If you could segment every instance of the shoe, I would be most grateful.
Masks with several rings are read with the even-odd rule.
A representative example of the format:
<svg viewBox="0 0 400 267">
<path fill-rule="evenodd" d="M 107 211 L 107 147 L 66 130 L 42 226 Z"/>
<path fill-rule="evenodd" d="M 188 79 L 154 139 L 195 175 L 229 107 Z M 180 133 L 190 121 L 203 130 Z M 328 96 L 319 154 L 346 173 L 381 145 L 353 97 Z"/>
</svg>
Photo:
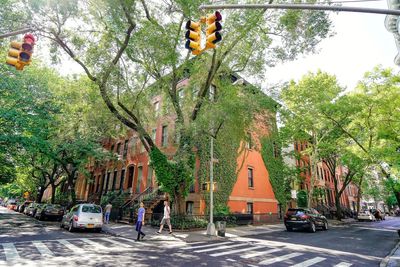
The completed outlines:
<svg viewBox="0 0 400 267">
<path fill-rule="evenodd" d="M 141 238 L 142 241 L 143 239 L 146 235 L 147 234 L 143 234 Z"/>
<path fill-rule="evenodd" d="M 172 234 L 174 232 L 169 232 L 169 234 Z"/>
<path fill-rule="evenodd" d="M 160 234 L 162 233 L 158 231 L 155 233 Z"/>
</svg>

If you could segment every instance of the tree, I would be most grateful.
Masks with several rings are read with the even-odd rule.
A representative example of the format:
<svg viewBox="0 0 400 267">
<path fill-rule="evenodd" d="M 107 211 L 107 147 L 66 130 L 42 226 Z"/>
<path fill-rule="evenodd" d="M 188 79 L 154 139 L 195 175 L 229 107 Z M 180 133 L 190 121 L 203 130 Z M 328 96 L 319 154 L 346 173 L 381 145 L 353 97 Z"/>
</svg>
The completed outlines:
<svg viewBox="0 0 400 267">
<path fill-rule="evenodd" d="M 51 40 L 55 48 L 59 47 L 82 68 L 87 76 L 98 88 L 104 101 L 111 112 L 117 119 L 129 128 L 139 133 L 139 138 L 155 164 L 155 170 L 158 178 L 164 173 L 165 179 L 158 182 L 180 203 L 190 183 L 186 180 L 193 171 L 193 136 L 192 125 L 202 116 L 211 85 L 220 77 L 228 73 L 239 72 L 246 74 L 262 73 L 264 67 L 282 60 L 291 60 L 301 53 L 313 52 L 317 44 L 330 34 L 330 21 L 325 13 L 317 11 L 298 11 L 242 10 L 232 11 L 223 19 L 227 34 L 218 49 L 203 54 L 194 60 L 190 59 L 189 53 L 183 54 L 183 26 L 186 18 L 194 19 L 200 15 L 198 8 L 203 1 L 182 1 L 160 2 L 151 6 L 144 1 L 112 1 L 104 0 L 94 2 L 61 1 L 36 2 L 28 4 L 29 15 L 38 34 Z M 143 107 L 151 105 L 142 93 L 149 83 L 153 82 L 167 97 L 169 105 L 176 118 L 177 129 L 180 139 L 173 162 L 168 161 L 167 156 L 155 146 L 146 128 L 146 116 L 143 116 Z M 198 86 L 198 91 L 191 109 L 184 109 L 178 94 L 178 84 L 189 68 L 191 72 L 191 84 Z M 221 92 L 230 88 L 220 87 Z M 77 20 L 80 23 L 69 23 Z M 59 55 L 54 48 L 55 55 Z"/>
</svg>

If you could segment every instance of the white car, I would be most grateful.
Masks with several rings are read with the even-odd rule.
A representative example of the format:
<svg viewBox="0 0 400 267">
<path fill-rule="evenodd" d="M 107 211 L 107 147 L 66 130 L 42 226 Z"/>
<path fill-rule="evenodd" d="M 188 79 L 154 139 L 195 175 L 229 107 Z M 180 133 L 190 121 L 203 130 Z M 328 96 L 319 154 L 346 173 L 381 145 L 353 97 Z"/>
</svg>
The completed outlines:
<svg viewBox="0 0 400 267">
<path fill-rule="evenodd" d="M 366 210 L 359 212 L 357 217 L 358 219 L 358 221 L 376 221 L 376 220 L 375 216 L 368 211 L 369 210 Z"/>
<path fill-rule="evenodd" d="M 103 217 L 102 210 L 101 206 L 96 205 L 92 204 L 80 204 L 71 208 L 71 209 L 68 213 L 64 215 L 60 225 L 61 228 L 67 227 L 70 232 L 74 231 L 76 229 L 92 229 L 96 231 L 96 232 L 100 232 L 102 228 L 103 224 Z"/>
</svg>

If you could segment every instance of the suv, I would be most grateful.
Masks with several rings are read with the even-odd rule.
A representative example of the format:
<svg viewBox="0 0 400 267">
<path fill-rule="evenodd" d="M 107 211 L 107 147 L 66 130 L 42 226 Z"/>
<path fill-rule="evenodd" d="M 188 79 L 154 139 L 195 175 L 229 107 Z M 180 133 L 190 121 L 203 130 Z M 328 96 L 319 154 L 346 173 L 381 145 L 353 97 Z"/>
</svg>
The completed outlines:
<svg viewBox="0 0 400 267">
<path fill-rule="evenodd" d="M 97 232 L 101 231 L 103 223 L 103 217 L 102 210 L 101 206 L 93 204 L 80 204 L 73 206 L 67 214 L 63 216 L 60 226 L 62 228 L 67 227 L 70 232 L 74 231 L 76 229 L 93 229 Z"/>
<path fill-rule="evenodd" d="M 328 230 L 328 222 L 325 216 L 321 215 L 315 209 L 311 208 L 290 208 L 287 212 L 284 218 L 284 223 L 286 227 L 287 231 L 291 232 L 294 228 L 306 229 L 311 232 L 315 233 L 317 227 L 321 227 L 324 230 Z"/>
</svg>

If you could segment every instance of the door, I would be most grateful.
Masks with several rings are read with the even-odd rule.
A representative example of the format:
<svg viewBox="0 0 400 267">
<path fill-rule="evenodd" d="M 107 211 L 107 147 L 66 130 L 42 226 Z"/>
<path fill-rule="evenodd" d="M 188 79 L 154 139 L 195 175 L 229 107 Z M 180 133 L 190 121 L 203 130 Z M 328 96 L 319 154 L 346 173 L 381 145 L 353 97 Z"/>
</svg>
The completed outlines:
<svg viewBox="0 0 400 267">
<path fill-rule="evenodd" d="M 140 165 L 138 168 L 138 175 L 136 189 L 136 193 L 140 193 L 140 189 L 142 181 L 143 169 L 142 165 L 141 167 Z"/>
<path fill-rule="evenodd" d="M 134 170 L 134 166 L 130 166 L 128 169 L 128 189 L 130 192 L 133 186 Z"/>
</svg>

